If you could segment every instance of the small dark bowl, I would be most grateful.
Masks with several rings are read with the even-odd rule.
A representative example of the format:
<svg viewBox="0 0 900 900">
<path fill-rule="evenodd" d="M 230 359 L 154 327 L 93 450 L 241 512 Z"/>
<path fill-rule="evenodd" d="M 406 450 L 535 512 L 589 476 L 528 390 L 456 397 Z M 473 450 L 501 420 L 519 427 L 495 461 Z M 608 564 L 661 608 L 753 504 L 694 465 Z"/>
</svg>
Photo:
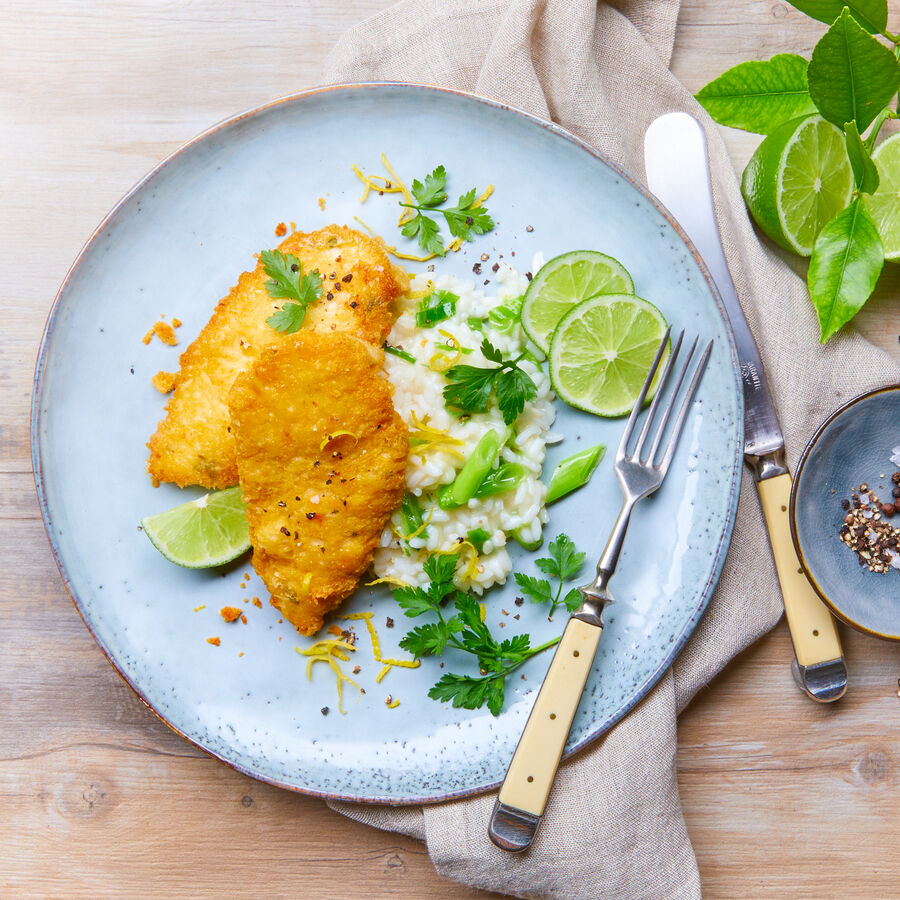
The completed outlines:
<svg viewBox="0 0 900 900">
<path fill-rule="evenodd" d="M 900 642 L 900 571 L 874 573 L 858 563 L 856 554 L 841 541 L 838 534 L 845 513 L 840 502 L 850 497 L 851 489 L 865 483 L 882 502 L 890 502 L 893 483 L 890 476 L 897 470 L 890 460 L 892 448 L 900 445 L 900 384 L 866 393 L 852 400 L 832 414 L 820 427 L 806 447 L 796 472 L 790 502 L 790 522 L 793 542 L 805 574 L 818 594 L 840 619 L 868 634 Z M 900 515 L 886 520 L 900 529 Z"/>
</svg>

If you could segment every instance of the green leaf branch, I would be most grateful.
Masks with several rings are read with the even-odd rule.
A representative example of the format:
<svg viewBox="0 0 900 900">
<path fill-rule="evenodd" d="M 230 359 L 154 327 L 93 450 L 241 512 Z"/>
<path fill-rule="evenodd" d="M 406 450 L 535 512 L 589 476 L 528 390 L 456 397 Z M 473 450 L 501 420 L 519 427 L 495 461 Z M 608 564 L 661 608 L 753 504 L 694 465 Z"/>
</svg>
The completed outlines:
<svg viewBox="0 0 900 900">
<path fill-rule="evenodd" d="M 716 122 L 767 136 L 782 126 L 818 114 L 844 133 L 847 161 L 853 174 L 854 189 L 846 207 L 821 224 L 812 248 L 808 278 L 809 292 L 820 323 L 820 341 L 825 342 L 860 310 L 874 290 L 885 260 L 884 227 L 900 228 L 900 199 L 879 170 L 873 155 L 883 124 L 898 117 L 897 106 L 900 72 L 900 36 L 888 31 L 888 0 L 792 0 L 793 7 L 830 26 L 813 49 L 809 62 L 797 54 L 779 54 L 768 60 L 739 63 L 702 88 L 696 97 Z M 869 203 L 876 194 L 880 213 L 874 219 Z M 778 237 L 760 219 L 759 226 L 777 241 Z M 894 247 L 887 259 L 900 261 L 900 253 Z"/>
</svg>

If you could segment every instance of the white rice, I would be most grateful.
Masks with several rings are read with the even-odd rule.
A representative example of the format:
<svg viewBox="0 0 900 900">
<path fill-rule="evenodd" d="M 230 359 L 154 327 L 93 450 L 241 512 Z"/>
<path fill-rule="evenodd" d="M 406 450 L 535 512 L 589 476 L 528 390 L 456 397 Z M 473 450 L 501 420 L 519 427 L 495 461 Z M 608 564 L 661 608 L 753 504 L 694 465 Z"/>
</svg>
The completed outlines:
<svg viewBox="0 0 900 900">
<path fill-rule="evenodd" d="M 494 294 L 486 295 L 474 282 L 447 275 L 413 277 L 410 297 L 405 300 L 387 343 L 417 357 L 415 365 L 388 353 L 384 369 L 395 388 L 394 406 L 415 436 L 418 422 L 443 431 L 461 444 L 424 447 L 418 453 L 412 445 L 406 472 L 407 490 L 417 497 L 427 525 L 423 533 L 404 542 L 399 536 L 407 532 L 402 511 L 395 511 L 373 560 L 376 576 L 409 585 L 427 585 L 423 564 L 431 552 L 459 552 L 462 556 L 456 579 L 460 587 L 481 593 L 488 587 L 505 581 L 513 566 L 505 545 L 514 529 L 524 541 L 536 540 L 548 518 L 544 504 L 546 488 L 539 478 L 555 413 L 549 377 L 534 363 L 524 358 L 519 364 L 537 385 L 537 395 L 513 424 L 515 434 L 501 450 L 501 459 L 522 464 L 529 472 L 513 490 L 482 499 L 473 499 L 458 509 L 442 510 L 436 501 L 436 489 L 453 481 L 483 435 L 491 429 L 504 436 L 507 427 L 493 397 L 486 413 L 476 413 L 463 422 L 445 408 L 442 392 L 448 379 L 427 365 L 436 354 L 453 357 L 454 353 L 434 347 L 436 343 L 447 343 L 447 332 L 463 347 L 473 350 L 455 360 L 459 364 L 492 367 L 479 351 L 484 336 L 507 358 L 515 358 L 526 348 L 527 338 L 517 321 L 507 333 L 496 328 L 487 316 L 492 309 L 525 293 L 528 281 L 505 263 L 494 276 Z M 423 294 L 434 290 L 449 291 L 458 297 L 455 315 L 428 328 L 417 328 L 415 318 Z M 470 543 L 461 544 L 471 530 L 480 528 L 491 534 L 478 555 Z M 484 318 L 483 332 L 469 327 L 468 318 Z"/>
</svg>

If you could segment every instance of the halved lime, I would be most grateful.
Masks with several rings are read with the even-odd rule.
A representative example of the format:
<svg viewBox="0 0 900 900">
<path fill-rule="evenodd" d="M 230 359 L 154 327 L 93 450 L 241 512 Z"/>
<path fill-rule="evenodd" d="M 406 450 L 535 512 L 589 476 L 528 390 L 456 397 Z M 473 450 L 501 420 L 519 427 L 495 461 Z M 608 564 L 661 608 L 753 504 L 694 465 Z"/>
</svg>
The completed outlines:
<svg viewBox="0 0 900 900">
<path fill-rule="evenodd" d="M 598 294 L 622 293 L 633 294 L 634 286 L 628 271 L 616 259 L 596 251 L 582 250 L 568 252 L 554 258 L 543 265 L 528 287 L 521 312 L 522 325 L 530 338 L 544 353 L 548 352 L 552 333 L 565 313 L 581 301 Z"/>
<path fill-rule="evenodd" d="M 876 225 L 883 243 L 885 259 L 895 262 L 900 261 L 900 132 L 883 141 L 876 149 L 872 156 L 879 174 L 879 185 L 874 195 L 863 194 L 864 201 Z"/>
<path fill-rule="evenodd" d="M 551 381 L 558 396 L 572 406 L 600 416 L 611 417 L 625 415 L 633 408 L 667 327 L 667 323 L 657 308 L 641 298 L 626 294 L 611 294 L 593 297 L 577 305 L 562 318 L 552 336 L 549 355 Z M 654 389 L 653 385 L 646 399 L 651 399 Z M 669 353 L 667 348 L 660 370 Z"/>
<path fill-rule="evenodd" d="M 742 179 L 742 193 L 757 224 L 776 243 L 803 256 L 811 255 L 816 238 L 824 225 L 848 205 L 852 197 L 854 181 L 843 132 L 819 116 L 793 120 L 775 129 L 758 147 L 744 171 Z"/>
<path fill-rule="evenodd" d="M 218 491 L 214 491 L 164 512 L 142 519 L 141 526 L 157 550 L 170 561 L 184 567 L 193 568 L 204 568 L 224 565 L 250 549 L 248 524 L 239 486 Z"/>
</svg>

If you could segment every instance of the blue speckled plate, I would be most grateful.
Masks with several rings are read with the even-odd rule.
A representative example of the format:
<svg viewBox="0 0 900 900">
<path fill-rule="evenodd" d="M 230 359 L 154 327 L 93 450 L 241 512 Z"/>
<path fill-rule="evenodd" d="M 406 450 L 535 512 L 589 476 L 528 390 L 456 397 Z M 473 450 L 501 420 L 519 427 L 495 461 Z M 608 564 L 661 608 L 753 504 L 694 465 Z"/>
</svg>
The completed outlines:
<svg viewBox="0 0 900 900">
<path fill-rule="evenodd" d="M 897 469 L 890 461 L 892 449 L 900 443 L 900 384 L 866 393 L 844 405 L 825 421 L 810 441 L 797 468 L 790 502 L 790 519 L 795 548 L 809 580 L 822 598 L 843 621 L 867 633 L 900 642 L 900 572 L 872 573 L 859 564 L 856 555 L 840 541 L 838 534 L 845 513 L 840 502 L 849 498 L 853 489 L 865 484 L 884 502 L 890 502 L 893 485 L 890 477 Z"/>
<path fill-rule="evenodd" d="M 741 468 L 742 406 L 735 357 L 721 308 L 686 240 L 652 198 L 623 172 L 560 128 L 474 96 L 412 85 L 363 85 L 315 90 L 287 98 L 219 124 L 171 156 L 132 190 L 102 223 L 71 270 L 53 308 L 40 350 L 33 404 L 33 457 L 43 516 L 64 580 L 84 621 L 124 679 L 171 726 L 201 748 L 247 774 L 302 792 L 373 802 L 419 803 L 485 791 L 501 781 L 550 656 L 535 658 L 510 682 L 502 715 L 452 709 L 425 696 L 441 671 L 432 659 L 417 670 L 393 670 L 381 684 L 365 637 L 356 656 L 366 694 L 357 704 L 352 687 L 346 693 L 347 715 L 337 714 L 333 675 L 318 665 L 310 684 L 294 647 L 307 643 L 269 607 L 246 606 L 248 624 L 224 625 L 217 610 L 267 592 L 255 576 L 242 588 L 247 561 L 227 571 L 187 571 L 167 563 L 136 528 L 140 519 L 196 495 L 167 485 L 154 490 L 145 472 L 146 442 L 161 416 L 164 400 L 149 384 L 155 371 L 175 369 L 179 349 L 140 340 L 161 313 L 181 318 L 181 348 L 202 328 L 217 301 L 254 262 L 253 253 L 278 244 L 272 230 L 282 220 L 308 230 L 360 216 L 381 234 L 397 237 L 395 199 L 372 196 L 363 208 L 352 163 L 377 171 L 382 151 L 406 177 L 420 177 L 441 162 L 449 168 L 451 194 L 493 182 L 496 230 L 438 264 L 443 271 L 469 277 L 479 257 L 502 258 L 528 271 L 535 250 L 549 257 L 574 248 L 597 248 L 622 260 L 634 277 L 638 293 L 659 307 L 673 324 L 716 340 L 708 371 L 664 488 L 637 508 L 613 586 L 617 598 L 567 748 L 568 754 L 597 738 L 641 699 L 674 659 L 695 626 L 719 577 L 734 521 Z M 587 488 L 552 506 L 548 536 L 566 531 L 596 560 L 621 500 L 607 457 Z M 514 584 L 489 594 L 488 619 L 507 636 L 523 628 L 540 642 L 562 631 L 565 615 L 514 604 Z M 589 443 L 617 444 L 624 422 L 596 419 L 559 404 L 558 426 L 566 440 L 549 451 L 547 467 Z M 374 611 L 386 654 L 394 653 L 407 623 L 386 590 L 360 589 L 345 608 Z M 532 556 L 515 553 L 516 568 L 533 573 Z M 393 710 L 384 705 L 388 692 L 402 702 Z M 221 635 L 220 648 L 205 643 L 211 635 Z M 460 668 L 449 654 L 446 669 Z"/>
</svg>

